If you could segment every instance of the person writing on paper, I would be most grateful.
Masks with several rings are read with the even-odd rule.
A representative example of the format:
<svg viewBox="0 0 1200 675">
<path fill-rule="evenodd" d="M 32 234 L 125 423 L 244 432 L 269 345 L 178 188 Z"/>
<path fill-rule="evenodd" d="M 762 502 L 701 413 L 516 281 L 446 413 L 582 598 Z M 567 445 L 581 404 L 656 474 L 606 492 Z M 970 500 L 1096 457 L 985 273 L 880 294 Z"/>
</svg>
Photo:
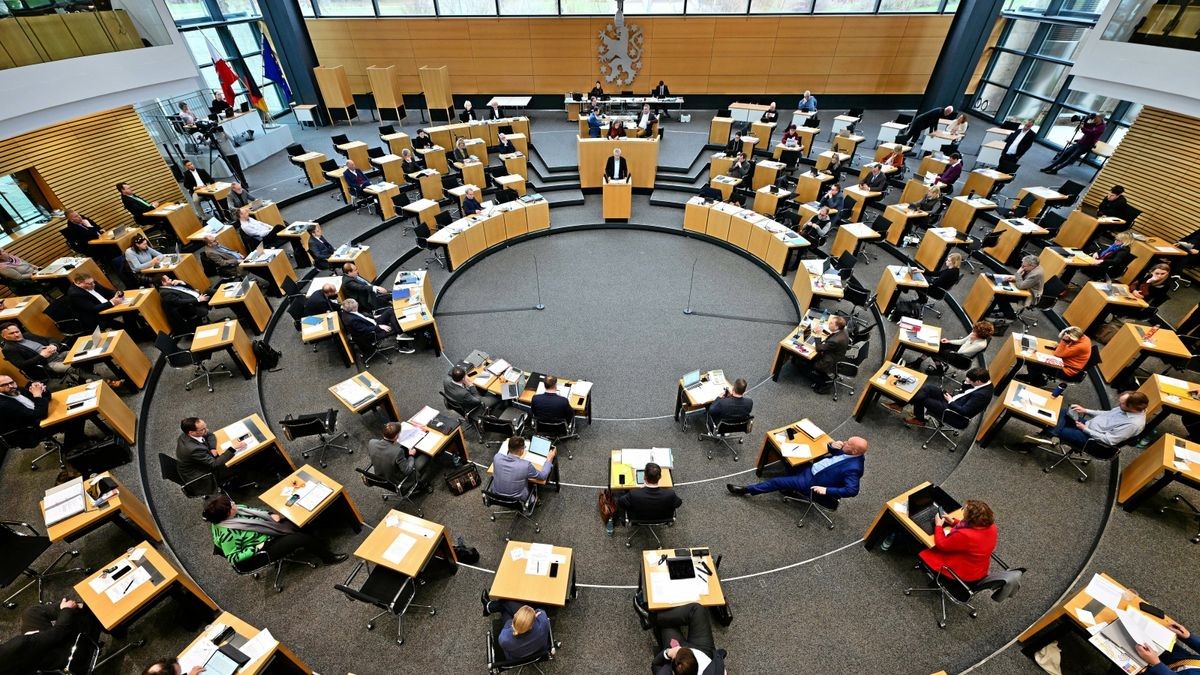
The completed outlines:
<svg viewBox="0 0 1200 675">
<path fill-rule="evenodd" d="M 115 291 L 99 284 L 90 274 L 76 270 L 68 277 L 72 284 L 67 290 L 66 298 L 80 324 L 81 331 L 85 333 L 94 331 L 98 325 L 106 330 L 112 328 L 121 328 L 123 324 L 120 319 L 110 315 L 102 315 L 102 312 L 112 307 L 121 305 L 124 301 L 124 291 Z"/>
<path fill-rule="evenodd" d="M 662 477 L 662 467 L 654 462 L 648 462 L 644 468 L 644 486 L 622 492 L 616 499 L 618 511 L 613 520 L 607 521 L 606 530 L 608 535 L 612 537 L 614 520 L 622 520 L 622 514 L 631 521 L 648 522 L 663 522 L 671 519 L 682 502 L 673 489 L 660 487 L 658 484 Z"/>
<path fill-rule="evenodd" d="M 0 338 L 3 357 L 24 374 L 38 378 L 44 373 L 49 378 L 61 378 L 63 386 L 72 386 L 82 383 L 85 379 L 83 373 L 65 362 L 65 358 L 68 351 L 64 345 L 57 344 L 50 338 L 23 331 L 18 323 L 9 322 L 0 325 Z"/>
<path fill-rule="evenodd" d="M 486 588 L 481 594 L 484 618 L 493 614 L 500 614 L 503 624 L 497 640 L 506 660 L 515 661 L 533 657 L 548 651 L 553 651 L 554 647 L 551 643 L 551 623 L 545 611 L 519 602 L 508 600 L 492 600 Z"/>
<path fill-rule="evenodd" d="M 810 91 L 806 90 L 799 102 L 797 108 L 803 112 L 817 112 L 818 108 L 818 103 L 816 97 L 812 95 Z"/>
<path fill-rule="evenodd" d="M 1048 445 L 1055 444 L 1052 438 L 1076 448 L 1082 448 L 1088 440 L 1096 440 L 1115 447 L 1140 434 L 1146 425 L 1145 412 L 1149 404 L 1148 396 L 1140 391 L 1126 391 L 1119 394 L 1117 407 L 1107 410 L 1093 410 L 1074 403 L 1070 407 L 1070 414 L 1060 414 L 1057 427 L 1039 432 L 1038 436 L 1026 436 L 1033 442 Z"/>
<path fill-rule="evenodd" d="M 944 190 L 951 188 L 961 176 L 963 165 L 960 153 L 954 152 L 949 155 L 950 162 L 946 167 L 935 179 L 934 184 L 939 185 Z"/>
<path fill-rule="evenodd" d="M 614 148 L 612 157 L 607 159 L 604 174 L 605 182 L 617 180 L 625 180 L 629 178 L 630 174 L 629 168 L 627 163 L 622 157 L 620 148 Z"/>
<path fill-rule="evenodd" d="M 614 139 L 627 137 L 627 132 L 624 125 L 624 121 L 620 119 L 613 119 L 610 123 L 610 127 L 606 137 L 609 139 Z"/>
<path fill-rule="evenodd" d="M 764 111 L 760 119 L 761 122 L 766 123 L 777 123 L 778 119 L 778 114 L 776 102 L 772 101 L 769 105 L 768 109 Z"/>
<path fill-rule="evenodd" d="M 898 148 L 892 150 L 887 155 L 880 159 L 878 163 L 884 166 L 888 166 L 900 169 L 904 168 L 905 160 L 904 154 Z"/>
<path fill-rule="evenodd" d="M 807 494 L 825 495 L 835 499 L 857 496 L 860 488 L 860 480 L 864 472 L 865 460 L 863 456 L 868 448 L 868 442 L 862 437 L 852 436 L 843 441 L 831 441 L 827 447 L 827 454 L 814 462 L 808 462 L 800 466 L 790 474 L 743 487 L 726 483 L 727 491 L 739 496 L 750 496 L 783 490 L 787 490 Z"/>
<path fill-rule="evenodd" d="M 726 671 L 722 652 L 716 648 L 709 610 L 698 603 L 689 604 L 654 613 L 653 622 L 659 646 L 652 665 L 653 675 L 724 675 Z"/>
<path fill-rule="evenodd" d="M 498 134 L 498 139 L 497 150 L 498 154 L 510 154 L 518 152 L 518 150 L 512 142 L 508 140 L 506 134 L 502 132 Z"/>
<path fill-rule="evenodd" d="M 1134 646 L 1138 656 L 1148 664 L 1144 675 L 1173 675 L 1177 674 L 1200 675 L 1200 638 L 1190 633 L 1189 629 L 1172 620 L 1167 626 L 1179 639 L 1170 651 L 1163 654 L 1156 648 L 1150 645 L 1139 644 Z"/>
<path fill-rule="evenodd" d="M 946 517 L 939 513 L 934 515 L 934 547 L 918 552 L 920 560 L 932 571 L 940 575 L 952 578 L 950 572 L 966 583 L 975 583 L 986 577 L 989 571 L 991 556 L 996 546 L 998 535 L 993 512 L 985 502 L 978 500 L 967 500 L 963 507 L 964 514 L 961 520 Z M 951 528 L 948 534 L 944 530 L 947 525 Z"/>
<path fill-rule="evenodd" d="M 925 384 L 912 399 L 913 413 L 903 421 L 909 427 L 924 427 L 926 423 L 926 415 L 927 411 L 940 421 L 947 410 L 965 420 L 969 420 L 985 410 L 991 401 L 993 390 L 988 370 L 981 367 L 975 367 L 968 370 L 965 374 L 964 388 L 961 392 L 954 394 L 934 384 Z M 886 407 L 900 414 L 904 414 L 904 404 L 897 402 L 890 402 Z"/>
<path fill-rule="evenodd" d="M 347 554 L 333 552 L 326 542 L 301 531 L 292 523 L 283 519 L 280 515 L 263 510 L 233 503 L 228 496 L 221 494 L 208 499 L 204 505 L 202 515 L 205 521 L 209 522 L 213 543 L 235 567 L 260 553 L 265 554 L 266 561 L 274 561 L 288 556 L 301 549 L 317 557 L 325 564 L 337 564 L 347 559 Z"/>
<path fill-rule="evenodd" d="M 184 675 L 181 665 L 176 657 L 165 657 L 156 661 L 142 671 L 141 675 Z M 205 671 L 204 666 L 197 665 L 191 668 L 186 675 L 199 675 Z"/>
<path fill-rule="evenodd" d="M 384 425 L 382 438 L 374 438 L 368 441 L 367 451 L 371 464 L 371 471 L 382 478 L 397 485 L 402 484 L 406 478 L 417 476 L 417 483 L 414 490 L 432 492 L 432 485 L 427 482 L 427 469 L 430 463 L 430 456 L 414 448 L 406 450 L 398 441 L 403 426 L 396 422 L 390 422 Z"/>
<path fill-rule="evenodd" d="M 191 494 L 201 492 L 189 491 L 193 483 L 211 474 L 218 484 L 226 477 L 225 466 L 234 456 L 237 451 L 243 450 L 248 446 L 245 441 L 231 439 L 231 447 L 224 450 L 218 447 L 215 434 L 211 433 L 205 421 L 197 417 L 187 417 L 180 421 L 181 434 L 177 439 L 175 452 L 180 477 L 184 484 L 184 489 Z M 216 486 L 207 481 L 202 485 L 197 485 L 202 491 L 215 492 Z"/>
<path fill-rule="evenodd" d="M 818 240 L 826 237 L 834 225 L 834 221 L 829 206 L 821 206 L 813 217 L 803 225 L 801 233 L 806 238 Z"/>
<path fill-rule="evenodd" d="M 723 421 L 730 422 L 747 419 L 750 415 L 753 408 L 753 401 L 745 395 L 747 388 L 747 381 L 742 378 L 738 378 L 733 382 L 732 387 L 726 388 L 722 396 L 715 400 L 708 408 L 708 421 L 711 428 L 716 428 Z"/>
<path fill-rule="evenodd" d="M 477 120 L 477 118 L 474 111 L 472 102 L 469 100 L 464 101 L 464 108 L 462 112 L 459 116 L 460 122 L 465 123 L 471 122 Z"/>
<path fill-rule="evenodd" d="M 1033 120 L 1026 120 L 1019 129 L 1009 135 L 1002 149 L 998 167 L 1002 173 L 1013 174 L 1019 167 L 1019 159 L 1032 147 L 1036 134 L 1032 129 Z"/>
<path fill-rule="evenodd" d="M 481 417 L 488 412 L 498 408 L 503 403 L 500 398 L 492 394 L 479 392 L 462 367 L 454 366 L 443 380 L 443 392 L 449 401 L 457 405 L 467 414 L 476 419 Z"/>
<path fill-rule="evenodd" d="M 1086 366 L 1091 356 L 1092 348 L 1091 340 L 1079 327 L 1070 326 L 1059 333 L 1059 339 L 1052 354 L 1063 362 L 1061 367 L 1037 362 L 1027 362 L 1025 374 L 1016 378 L 1038 387 L 1044 387 L 1049 377 L 1061 373 L 1069 377 L 1076 375 Z"/>
<path fill-rule="evenodd" d="M 462 205 L 462 212 L 466 217 L 480 212 L 484 209 L 478 200 L 476 191 L 474 187 L 467 187 Z"/>
<path fill-rule="evenodd" d="M 59 672 L 66 667 L 73 652 L 77 636 L 81 633 L 88 633 L 93 640 L 99 637 L 99 626 L 90 610 L 82 603 L 64 597 L 57 605 L 50 603 L 33 604 L 22 612 L 20 634 L 0 644 L 0 675 L 28 675 L 32 673 Z"/>
<path fill-rule="evenodd" d="M 568 399 L 557 392 L 558 377 L 551 375 L 547 375 L 544 380 L 544 393 L 536 394 L 532 397 L 530 407 L 532 416 L 535 420 L 542 421 L 557 422 L 571 420 L 574 416 L 574 411 Z"/>
<path fill-rule="evenodd" d="M 945 372 L 947 366 L 940 357 L 949 353 L 955 353 L 962 357 L 972 357 L 986 350 L 995 331 L 995 327 L 990 321 L 980 320 L 973 325 L 970 332 L 966 336 L 956 339 L 941 338 L 938 353 L 929 357 L 933 362 L 925 370 L 929 375 L 939 376 Z M 906 363 L 902 360 L 900 364 L 916 370 L 920 370 L 926 357 L 922 354 L 915 359 Z"/>
<path fill-rule="evenodd" d="M 494 475 L 491 487 L 492 492 L 503 496 L 512 497 L 524 502 L 530 497 L 529 480 L 545 481 L 551 473 L 557 450 L 552 447 L 541 469 L 537 469 L 531 462 L 524 458 L 526 442 L 524 436 L 516 435 L 508 440 L 507 454 L 497 453 L 493 459 L 493 467 Z M 531 512 L 535 502 L 531 502 L 530 507 Z"/>
</svg>

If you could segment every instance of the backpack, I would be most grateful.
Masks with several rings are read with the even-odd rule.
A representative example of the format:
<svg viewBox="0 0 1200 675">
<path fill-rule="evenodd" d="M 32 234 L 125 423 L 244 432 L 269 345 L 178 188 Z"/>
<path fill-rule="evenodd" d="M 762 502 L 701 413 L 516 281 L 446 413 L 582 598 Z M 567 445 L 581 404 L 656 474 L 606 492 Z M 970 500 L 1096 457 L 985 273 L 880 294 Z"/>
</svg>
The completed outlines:
<svg viewBox="0 0 1200 675">
<path fill-rule="evenodd" d="M 263 340 L 254 340 L 252 344 L 253 352 L 261 368 L 270 371 L 276 370 L 282 356 L 281 352 L 275 349 Z"/>
<path fill-rule="evenodd" d="M 468 545 L 461 536 L 455 539 L 454 551 L 456 559 L 461 563 L 470 564 L 475 564 L 479 562 L 480 554 L 476 548 Z"/>
</svg>

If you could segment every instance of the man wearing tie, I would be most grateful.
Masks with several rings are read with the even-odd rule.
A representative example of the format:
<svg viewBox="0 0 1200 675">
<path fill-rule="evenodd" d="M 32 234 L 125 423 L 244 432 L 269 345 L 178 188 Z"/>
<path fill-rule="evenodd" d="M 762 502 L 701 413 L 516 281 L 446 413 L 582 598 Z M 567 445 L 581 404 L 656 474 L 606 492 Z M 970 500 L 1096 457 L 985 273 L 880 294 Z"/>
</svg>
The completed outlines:
<svg viewBox="0 0 1200 675">
<path fill-rule="evenodd" d="M 140 225 L 148 225 L 153 224 L 154 220 L 144 214 L 157 208 L 159 202 L 153 202 L 145 200 L 134 193 L 133 188 L 129 183 L 122 182 L 117 184 L 116 188 L 121 195 L 122 203 L 125 209 L 132 214 L 136 223 Z"/>
<path fill-rule="evenodd" d="M 312 223 L 306 227 L 309 236 L 308 251 L 314 262 L 314 266 L 320 269 L 329 269 L 329 265 L 328 258 L 332 256 L 336 249 L 323 235 L 323 231 L 320 225 L 316 223 Z"/>
<path fill-rule="evenodd" d="M 488 114 L 488 120 L 499 120 L 507 117 L 503 110 L 494 99 L 491 103 L 490 110 Z"/>
<path fill-rule="evenodd" d="M 345 169 L 343 176 L 347 184 L 351 196 L 355 198 L 362 198 L 364 188 L 370 185 L 371 181 L 362 170 L 357 168 L 356 164 L 352 160 L 348 160 L 345 165 Z"/>
<path fill-rule="evenodd" d="M 656 98 L 661 99 L 670 97 L 670 91 L 666 84 L 661 80 L 652 91 L 651 95 Z M 670 119 L 664 103 L 660 101 L 659 104 L 658 114 L 665 118 Z"/>
<path fill-rule="evenodd" d="M 998 168 L 1001 172 L 1012 174 L 1017 170 L 1019 161 L 1032 145 L 1034 141 L 1035 134 L 1032 130 L 1033 120 L 1026 120 L 1019 130 L 1015 131 L 1009 135 L 1001 152 Z"/>
<path fill-rule="evenodd" d="M 616 180 L 624 180 L 628 179 L 630 174 L 627 162 L 621 157 L 621 148 L 615 148 L 613 152 L 613 156 L 607 159 L 604 175 L 605 182 Z"/>
</svg>

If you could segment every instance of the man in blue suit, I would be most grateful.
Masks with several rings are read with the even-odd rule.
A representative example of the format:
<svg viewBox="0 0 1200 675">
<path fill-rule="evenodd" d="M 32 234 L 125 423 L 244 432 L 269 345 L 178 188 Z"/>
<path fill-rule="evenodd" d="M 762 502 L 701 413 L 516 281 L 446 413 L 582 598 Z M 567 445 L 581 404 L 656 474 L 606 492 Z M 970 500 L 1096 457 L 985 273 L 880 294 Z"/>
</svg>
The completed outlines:
<svg viewBox="0 0 1200 675">
<path fill-rule="evenodd" d="M 593 105 L 587 119 L 589 130 L 589 138 L 599 138 L 601 134 L 601 130 L 602 122 L 599 116 L 598 110 L 593 101 Z"/>
<path fill-rule="evenodd" d="M 827 445 L 828 454 L 817 460 L 803 465 L 791 474 L 743 487 L 730 484 L 725 485 L 731 493 L 740 496 L 749 496 L 783 490 L 808 493 L 811 488 L 812 493 L 838 499 L 857 495 L 865 464 L 864 455 L 868 448 L 866 439 L 853 435 L 844 441 L 833 441 Z"/>
<path fill-rule="evenodd" d="M 1149 645 L 1136 645 L 1137 654 L 1149 665 L 1145 672 L 1148 675 L 1171 675 L 1175 673 L 1186 673 L 1190 675 L 1200 675 L 1200 646 L 1200 638 L 1190 633 L 1188 629 L 1176 622 L 1171 622 L 1166 626 L 1179 637 L 1172 650 L 1160 656 L 1158 651 Z M 1191 651 L 1182 647 L 1179 642 L 1184 642 Z"/>
<path fill-rule="evenodd" d="M 975 367 L 968 370 L 965 375 L 965 389 L 961 392 L 953 395 L 939 386 L 927 384 L 912 398 L 913 415 L 905 419 L 905 423 L 911 426 L 924 427 L 927 412 L 940 419 L 945 411 L 949 410 L 967 420 L 971 419 L 985 410 L 990 403 L 994 392 L 987 368 Z M 889 403 L 886 407 L 897 412 L 903 412 L 903 405 L 898 403 Z"/>
</svg>

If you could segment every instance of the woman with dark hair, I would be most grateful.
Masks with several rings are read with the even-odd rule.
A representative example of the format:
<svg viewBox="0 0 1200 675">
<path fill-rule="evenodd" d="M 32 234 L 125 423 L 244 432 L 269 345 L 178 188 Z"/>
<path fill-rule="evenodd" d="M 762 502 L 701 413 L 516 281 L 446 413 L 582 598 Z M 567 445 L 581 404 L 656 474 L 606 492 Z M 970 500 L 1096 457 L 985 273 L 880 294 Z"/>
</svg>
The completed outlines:
<svg viewBox="0 0 1200 675">
<path fill-rule="evenodd" d="M 423 128 L 417 130 L 417 136 L 410 141 L 415 151 L 431 147 L 433 143 L 427 131 Z"/>
<path fill-rule="evenodd" d="M 613 119 L 606 137 L 610 139 L 622 138 L 628 136 L 622 120 L 618 119 Z"/>
<path fill-rule="evenodd" d="M 265 552 L 269 560 L 276 561 L 300 549 L 304 549 L 328 564 L 336 564 L 348 558 L 346 554 L 332 552 L 327 543 L 299 530 L 294 524 L 285 520 L 279 515 L 267 511 L 233 503 L 227 495 L 218 495 L 206 501 L 203 511 L 203 519 L 210 523 L 213 542 L 230 562 L 236 565 L 245 561 L 260 552 Z"/>
<path fill-rule="evenodd" d="M 1134 282 L 1130 286 L 1131 292 L 1137 297 L 1145 301 L 1154 308 L 1167 301 L 1171 271 L 1170 265 L 1165 263 L 1158 263 L 1152 267 L 1143 278 Z"/>
<path fill-rule="evenodd" d="M 997 544 L 997 531 L 992 510 L 984 501 L 968 500 L 964 506 L 964 516 L 962 520 L 956 520 L 937 514 L 934 519 L 934 546 L 919 553 L 921 560 L 933 571 L 944 576 L 949 576 L 946 570 L 952 571 L 958 578 L 967 583 L 977 582 L 987 576 L 990 564 L 990 557 Z M 951 528 L 948 534 L 944 529 L 947 524 Z"/>
</svg>

